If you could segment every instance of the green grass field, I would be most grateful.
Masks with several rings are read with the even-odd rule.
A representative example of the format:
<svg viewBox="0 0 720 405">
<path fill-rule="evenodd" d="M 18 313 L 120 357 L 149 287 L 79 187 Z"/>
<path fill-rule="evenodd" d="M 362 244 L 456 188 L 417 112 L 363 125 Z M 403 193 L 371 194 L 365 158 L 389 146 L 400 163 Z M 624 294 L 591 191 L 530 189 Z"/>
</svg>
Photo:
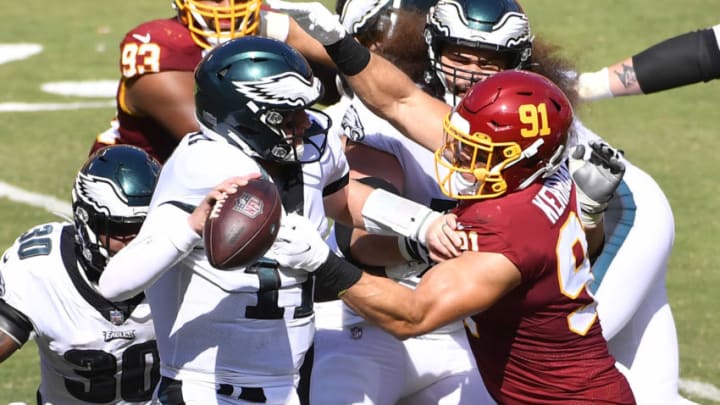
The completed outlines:
<svg viewBox="0 0 720 405">
<path fill-rule="evenodd" d="M 626 156 L 654 177 L 663 188 L 673 207 L 676 223 L 676 237 L 667 284 L 679 335 L 682 379 L 720 386 L 720 294 L 720 251 L 716 246 L 720 240 L 720 198 L 717 194 L 720 182 L 714 171 L 718 157 L 713 156 L 720 132 L 715 121 L 720 115 L 720 80 L 649 96 L 600 101 L 579 109 L 578 114 L 589 127 L 626 152 Z M 173 15 L 169 0 L 133 0 L 97 2 L 67 0 L 63 2 L 31 2 L 3 8 L 5 28 L 0 36 L 0 44 L 35 43 L 43 46 L 43 52 L 24 60 L 0 64 L 0 186 L 5 183 L 68 201 L 73 178 L 96 134 L 106 128 L 114 113 L 111 107 L 57 111 L 7 112 L 8 103 L 60 103 L 100 101 L 43 93 L 41 83 L 58 81 L 111 80 L 118 78 L 118 42 L 127 30 L 143 20 Z M 654 1 L 650 0 L 622 1 L 618 0 L 562 2 L 546 0 L 525 0 L 524 4 L 536 36 L 560 44 L 580 70 L 595 70 L 667 37 L 718 23 L 718 0 Z M 35 346 L 30 343 L 0 366 L 0 405 L 15 401 L 34 403 L 34 393 L 39 379 Z M 0 195 L 0 246 L 3 250 L 22 232 L 33 225 L 54 219 L 53 215 L 45 210 L 14 202 Z M 717 403 L 701 394 L 687 395 L 700 403 Z"/>
</svg>

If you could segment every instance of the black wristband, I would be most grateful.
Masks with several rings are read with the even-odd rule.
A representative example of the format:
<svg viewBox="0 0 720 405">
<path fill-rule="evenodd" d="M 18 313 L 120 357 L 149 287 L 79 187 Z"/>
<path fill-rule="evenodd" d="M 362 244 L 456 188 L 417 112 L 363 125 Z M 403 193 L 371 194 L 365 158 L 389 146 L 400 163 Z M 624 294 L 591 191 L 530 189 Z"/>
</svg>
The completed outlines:
<svg viewBox="0 0 720 405">
<path fill-rule="evenodd" d="M 346 35 L 343 39 L 335 43 L 325 46 L 326 51 L 335 64 L 339 72 L 348 76 L 352 76 L 359 73 L 369 64 L 370 58 L 370 53 L 369 49 L 359 43 L 350 35 Z"/>
<path fill-rule="evenodd" d="M 326 261 L 314 272 L 317 284 L 316 288 L 321 289 L 327 293 L 336 297 L 359 281 L 362 275 L 363 271 L 347 261 L 330 252 Z"/>
</svg>

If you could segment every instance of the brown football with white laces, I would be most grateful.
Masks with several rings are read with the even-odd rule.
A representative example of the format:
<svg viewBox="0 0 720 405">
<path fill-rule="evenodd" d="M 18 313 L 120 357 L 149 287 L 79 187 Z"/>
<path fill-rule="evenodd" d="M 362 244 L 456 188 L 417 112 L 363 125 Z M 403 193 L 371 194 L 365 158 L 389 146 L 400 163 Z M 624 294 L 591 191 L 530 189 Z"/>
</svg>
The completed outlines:
<svg viewBox="0 0 720 405">
<path fill-rule="evenodd" d="M 282 210 L 281 198 L 275 184 L 267 180 L 259 179 L 251 179 L 246 186 L 239 187 L 235 193 L 227 195 L 225 199 L 217 201 L 205 223 L 203 236 L 205 249 L 208 260 L 213 267 L 224 270 L 246 267 L 261 258 L 271 246 L 275 240 L 279 229 Z"/>
</svg>

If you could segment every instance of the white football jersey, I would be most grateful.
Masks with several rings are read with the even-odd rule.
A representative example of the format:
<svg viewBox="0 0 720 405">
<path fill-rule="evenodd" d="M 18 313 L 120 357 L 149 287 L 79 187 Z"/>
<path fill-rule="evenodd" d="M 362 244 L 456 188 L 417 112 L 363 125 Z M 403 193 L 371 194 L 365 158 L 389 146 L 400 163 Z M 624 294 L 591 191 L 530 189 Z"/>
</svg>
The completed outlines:
<svg viewBox="0 0 720 405">
<path fill-rule="evenodd" d="M 227 384 L 271 387 L 292 383 L 314 336 L 312 301 L 312 280 L 305 271 L 278 267 L 275 262 L 266 258 L 252 266 L 231 271 L 223 271 L 213 268 L 208 262 L 201 244 L 161 277 L 146 291 L 154 315 L 163 376 L 181 380 L 186 379 Z M 256 161 L 222 139 L 194 132 L 184 138 L 164 166 L 153 197 L 146 225 L 157 226 L 153 220 L 153 211 L 160 205 L 171 204 L 191 210 L 218 184 L 228 178 L 263 171 Z M 338 138 L 329 137 L 325 153 L 318 162 L 296 166 L 296 178 L 278 183 L 285 211 L 300 211 L 314 223 L 323 236 L 330 232 L 323 204 L 323 194 L 340 189 L 348 180 L 348 167 Z M 283 166 L 283 172 L 293 171 L 292 166 Z"/>
<path fill-rule="evenodd" d="M 315 343 L 314 361 L 310 385 L 310 403 L 319 405 L 344 403 L 369 404 L 393 403 L 402 404 L 493 404 L 477 370 L 461 321 L 454 322 L 425 335 L 400 341 L 380 328 L 365 321 L 340 300 L 316 304 L 316 323 L 318 330 Z M 435 162 L 433 153 L 406 137 L 385 121 L 374 114 L 356 97 L 351 99 L 344 95 L 341 101 L 323 110 L 333 118 L 333 135 L 343 134 L 367 145 L 394 155 L 398 160 L 405 174 L 405 197 L 441 211 L 455 205 L 440 190 L 435 174 Z M 398 280 L 403 285 L 414 288 L 420 280 L 417 276 Z"/>
<path fill-rule="evenodd" d="M 55 222 L 37 226 L 19 237 L 5 253 L 0 264 L 0 299 L 27 318 L 32 324 L 31 336 L 37 344 L 40 356 L 41 376 L 40 392 L 43 403 L 62 404 L 114 404 L 149 403 L 159 378 L 159 363 L 149 305 L 142 295 L 121 303 L 113 303 L 105 299 L 88 283 L 77 261 L 73 224 Z M 24 345 L 23 337 L 10 335 Z"/>
<path fill-rule="evenodd" d="M 442 210 L 455 205 L 453 201 L 443 194 L 436 179 L 436 171 L 434 153 L 405 136 L 389 123 L 376 115 L 367 108 L 358 97 L 352 97 L 341 122 L 333 125 L 341 125 L 345 133 L 353 136 L 354 140 L 395 156 L 403 169 L 405 176 L 404 197 L 435 209 Z"/>
</svg>

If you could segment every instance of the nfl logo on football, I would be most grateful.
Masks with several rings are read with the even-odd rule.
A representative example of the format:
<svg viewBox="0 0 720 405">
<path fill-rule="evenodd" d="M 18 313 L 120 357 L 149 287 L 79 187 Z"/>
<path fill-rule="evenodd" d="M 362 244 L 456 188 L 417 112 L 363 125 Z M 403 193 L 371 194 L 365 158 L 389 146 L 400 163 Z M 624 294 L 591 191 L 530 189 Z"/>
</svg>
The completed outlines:
<svg viewBox="0 0 720 405">
<path fill-rule="evenodd" d="M 263 208 L 264 204 L 262 200 L 256 196 L 250 193 L 244 192 L 241 197 L 236 200 L 234 205 L 233 210 L 253 219 L 259 216 L 263 212 Z"/>
</svg>

